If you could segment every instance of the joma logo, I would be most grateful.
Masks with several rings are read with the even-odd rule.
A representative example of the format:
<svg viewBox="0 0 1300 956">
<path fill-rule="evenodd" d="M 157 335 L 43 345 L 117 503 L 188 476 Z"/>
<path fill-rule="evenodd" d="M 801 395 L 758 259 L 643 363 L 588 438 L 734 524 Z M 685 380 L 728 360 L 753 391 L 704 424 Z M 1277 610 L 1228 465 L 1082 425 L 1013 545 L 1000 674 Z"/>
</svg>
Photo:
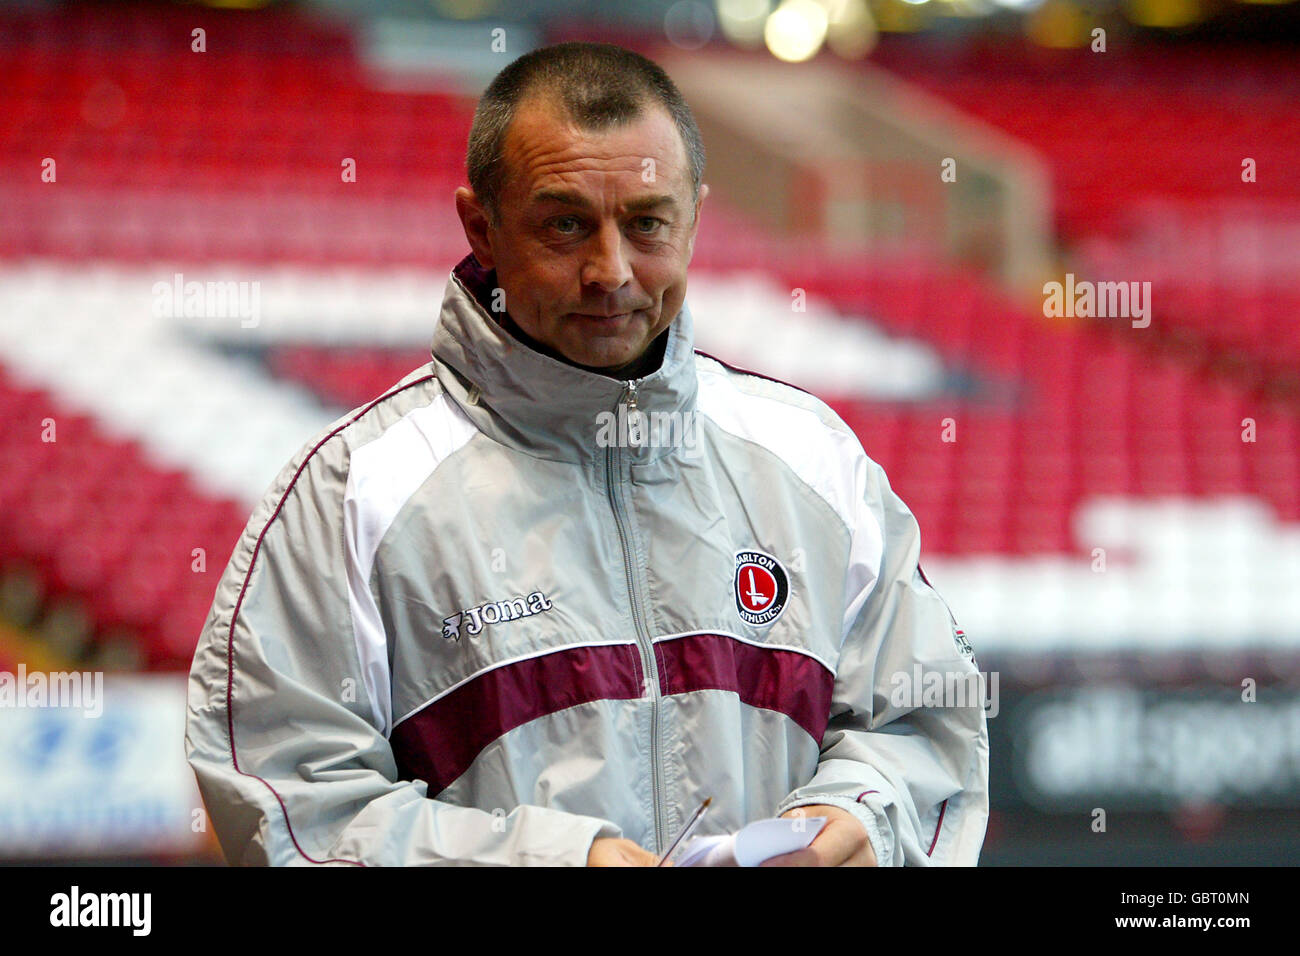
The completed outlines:
<svg viewBox="0 0 1300 956">
<path fill-rule="evenodd" d="M 554 605 L 541 591 L 535 591 L 526 597 L 516 597 L 502 601 L 490 602 L 466 609 L 444 619 L 442 634 L 444 638 L 459 640 L 462 626 L 469 635 L 479 634 L 485 625 L 507 622 L 550 610 Z"/>
</svg>

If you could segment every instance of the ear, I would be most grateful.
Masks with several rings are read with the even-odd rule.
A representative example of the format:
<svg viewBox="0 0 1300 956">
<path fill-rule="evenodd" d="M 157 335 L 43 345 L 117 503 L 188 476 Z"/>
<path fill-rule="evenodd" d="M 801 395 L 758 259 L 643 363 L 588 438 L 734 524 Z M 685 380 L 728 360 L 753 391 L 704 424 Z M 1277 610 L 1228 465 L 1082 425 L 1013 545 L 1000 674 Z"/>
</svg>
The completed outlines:
<svg viewBox="0 0 1300 956">
<path fill-rule="evenodd" d="M 493 269 L 495 264 L 491 246 L 490 227 L 486 211 L 470 188 L 462 186 L 455 191 L 456 211 L 461 221 L 467 240 L 476 259 L 486 269 Z"/>
</svg>

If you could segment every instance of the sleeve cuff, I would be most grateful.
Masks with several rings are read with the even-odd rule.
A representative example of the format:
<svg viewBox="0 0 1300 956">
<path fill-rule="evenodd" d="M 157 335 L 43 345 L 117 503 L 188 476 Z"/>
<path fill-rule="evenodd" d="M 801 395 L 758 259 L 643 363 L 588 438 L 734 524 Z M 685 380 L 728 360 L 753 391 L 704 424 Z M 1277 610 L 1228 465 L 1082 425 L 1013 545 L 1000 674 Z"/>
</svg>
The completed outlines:
<svg viewBox="0 0 1300 956">
<path fill-rule="evenodd" d="M 587 818 L 587 824 L 583 829 L 583 835 L 577 842 L 572 856 L 567 855 L 556 861 L 554 865 L 583 867 L 587 865 L 590 849 L 595 840 L 601 838 L 619 838 L 623 836 L 622 828 L 608 821 L 603 821 L 597 818 Z"/>
<path fill-rule="evenodd" d="M 524 807 L 530 816 L 529 824 L 518 832 L 512 863 L 519 866 L 574 867 L 586 867 L 593 840 L 604 837 L 623 837 L 622 829 L 610 821 L 595 817 L 538 807 Z"/>
<path fill-rule="evenodd" d="M 781 805 L 776 813 L 778 817 L 796 807 L 822 804 L 837 807 L 852 813 L 865 829 L 879 867 L 893 866 L 893 834 L 883 808 L 883 796 L 876 790 L 866 789 L 857 795 L 857 799 L 851 796 L 824 794 L 797 799 Z"/>
</svg>

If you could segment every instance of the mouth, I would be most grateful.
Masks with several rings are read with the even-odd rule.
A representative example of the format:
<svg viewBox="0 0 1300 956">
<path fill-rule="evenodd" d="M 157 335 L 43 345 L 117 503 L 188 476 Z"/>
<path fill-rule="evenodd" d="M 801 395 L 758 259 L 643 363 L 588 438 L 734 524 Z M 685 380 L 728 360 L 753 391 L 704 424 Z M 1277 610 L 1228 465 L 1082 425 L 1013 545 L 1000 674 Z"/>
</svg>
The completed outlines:
<svg viewBox="0 0 1300 956">
<path fill-rule="evenodd" d="M 623 312 L 609 315 L 574 312 L 567 315 L 568 318 L 599 324 L 616 324 L 629 318 L 637 314 L 637 311 Z"/>
</svg>

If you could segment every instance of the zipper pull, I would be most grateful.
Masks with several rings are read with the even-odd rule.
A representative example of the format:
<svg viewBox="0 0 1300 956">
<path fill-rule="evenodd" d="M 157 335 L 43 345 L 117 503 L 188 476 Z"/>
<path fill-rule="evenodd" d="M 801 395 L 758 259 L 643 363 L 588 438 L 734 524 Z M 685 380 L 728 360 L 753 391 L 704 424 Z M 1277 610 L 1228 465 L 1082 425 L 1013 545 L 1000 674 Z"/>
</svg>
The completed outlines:
<svg viewBox="0 0 1300 956">
<path fill-rule="evenodd" d="M 637 403 L 637 382 L 633 380 L 627 383 L 628 393 L 626 404 L 627 412 L 627 424 L 628 444 L 634 447 L 639 447 L 642 443 L 644 438 L 643 431 L 643 414 L 639 409 Z"/>
</svg>

